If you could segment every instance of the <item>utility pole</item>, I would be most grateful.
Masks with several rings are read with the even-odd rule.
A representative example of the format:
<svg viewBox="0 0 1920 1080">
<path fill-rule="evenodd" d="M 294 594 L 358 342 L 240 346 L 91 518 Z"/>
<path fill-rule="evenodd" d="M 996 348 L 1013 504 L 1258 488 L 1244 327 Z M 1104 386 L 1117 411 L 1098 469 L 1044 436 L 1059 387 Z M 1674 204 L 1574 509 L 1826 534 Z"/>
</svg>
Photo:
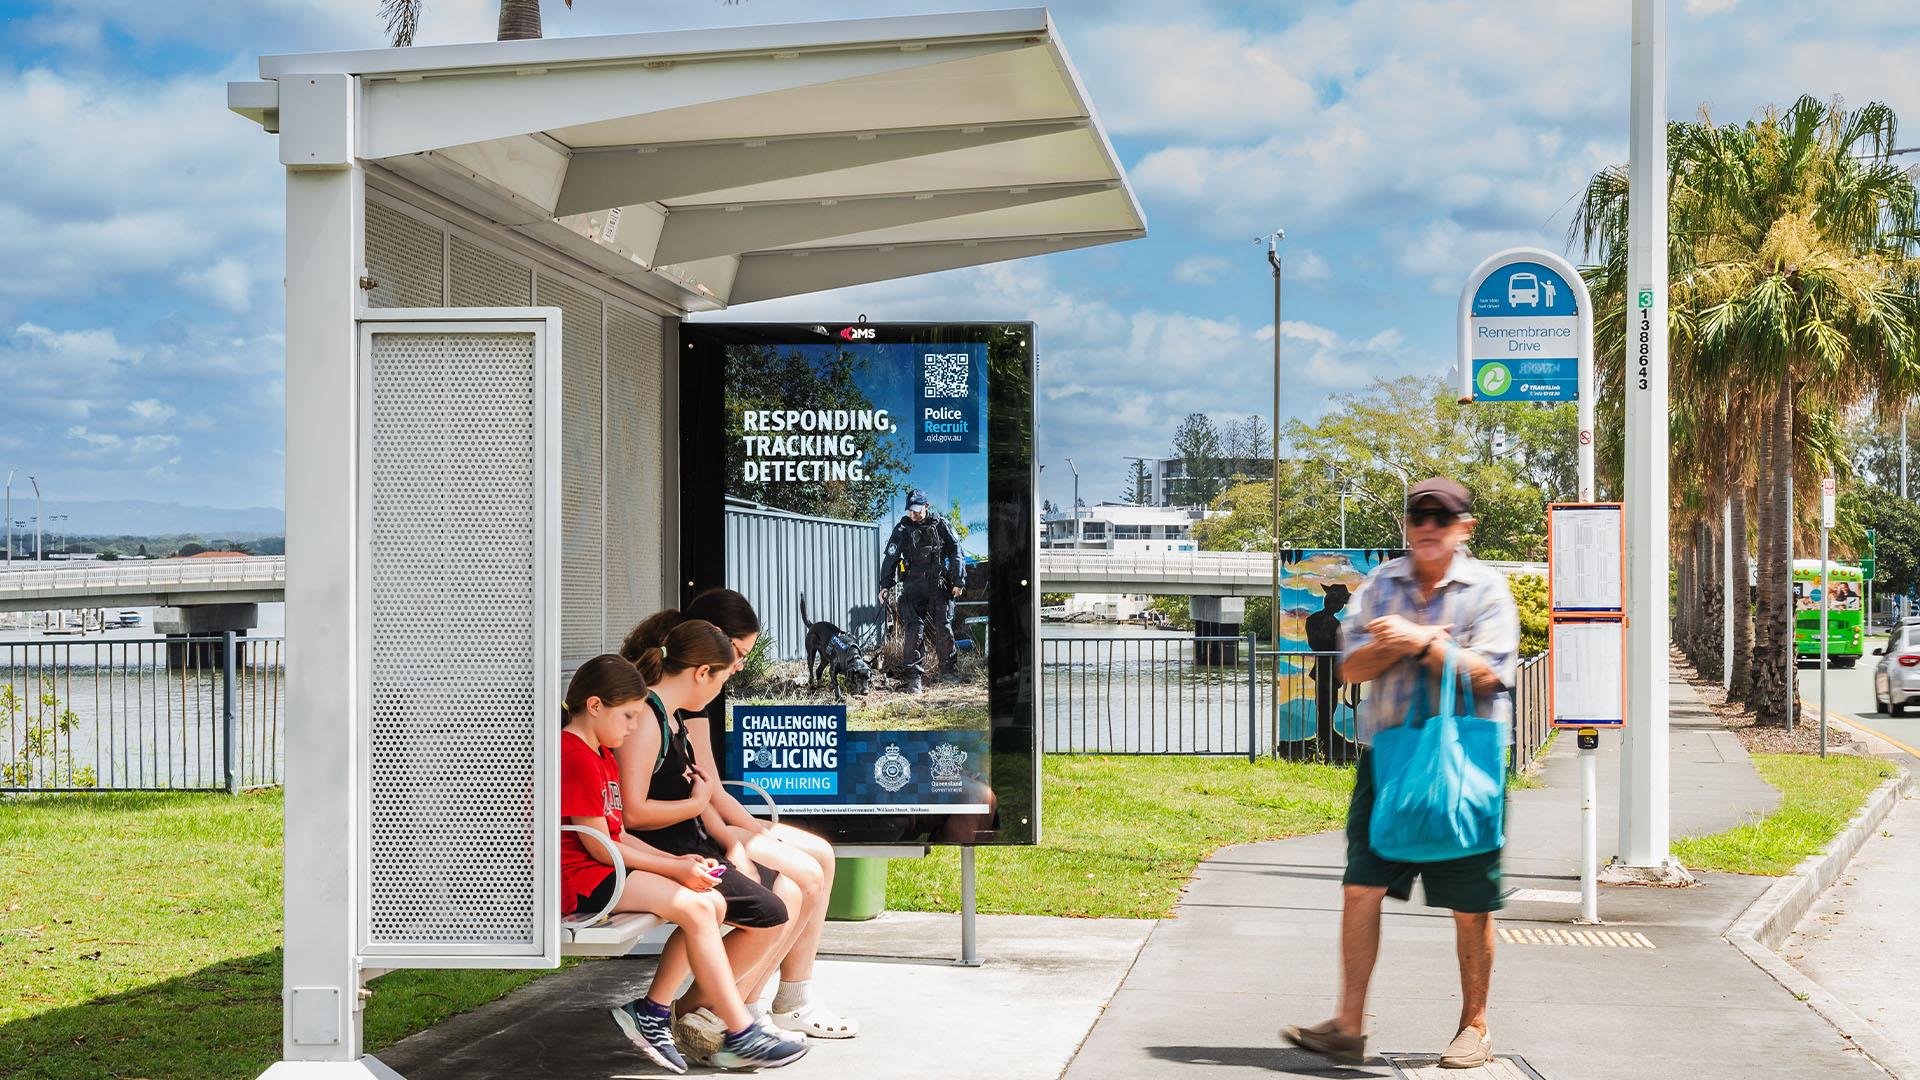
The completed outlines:
<svg viewBox="0 0 1920 1080">
<path fill-rule="evenodd" d="M 1630 122 L 1628 291 L 1629 320 L 1625 380 L 1626 664 L 1627 692 L 1620 776 L 1619 857 L 1608 878 L 1673 883 L 1692 880 L 1669 851 L 1669 657 L 1668 312 L 1665 0 L 1634 0 L 1632 11 Z"/>
</svg>

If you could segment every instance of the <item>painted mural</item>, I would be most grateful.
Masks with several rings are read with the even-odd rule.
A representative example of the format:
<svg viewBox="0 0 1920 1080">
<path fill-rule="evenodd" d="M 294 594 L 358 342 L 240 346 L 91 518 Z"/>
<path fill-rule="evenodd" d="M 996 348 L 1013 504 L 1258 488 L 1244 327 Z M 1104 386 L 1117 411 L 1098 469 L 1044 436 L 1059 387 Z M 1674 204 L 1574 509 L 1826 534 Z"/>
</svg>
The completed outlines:
<svg viewBox="0 0 1920 1080">
<path fill-rule="evenodd" d="M 1282 741 L 1319 740 L 1329 752 L 1334 735 L 1351 740 L 1355 727 L 1359 688 L 1340 685 L 1334 673 L 1335 657 L 1341 647 L 1341 624 L 1347 615 L 1352 597 L 1371 570 L 1405 552 L 1391 549 L 1300 549 L 1281 552 L 1280 609 L 1278 641 L 1282 699 L 1278 712 L 1278 738 Z"/>
</svg>

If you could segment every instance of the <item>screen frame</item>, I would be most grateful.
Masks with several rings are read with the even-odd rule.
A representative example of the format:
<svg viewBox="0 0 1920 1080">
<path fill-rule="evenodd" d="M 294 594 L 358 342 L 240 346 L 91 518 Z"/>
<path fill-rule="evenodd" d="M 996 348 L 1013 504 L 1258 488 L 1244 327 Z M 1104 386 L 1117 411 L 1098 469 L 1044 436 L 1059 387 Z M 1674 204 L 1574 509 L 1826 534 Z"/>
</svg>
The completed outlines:
<svg viewBox="0 0 1920 1080">
<path fill-rule="evenodd" d="M 996 794 L 999 824 L 992 838 L 968 844 L 932 838 L 869 842 L 837 838 L 856 816 L 808 813 L 788 820 L 825 836 L 837 846 L 1022 846 L 1041 842 L 1042 796 L 1038 674 L 1039 598 L 1034 562 L 1038 534 L 1037 477 L 1033 449 L 1036 424 L 1037 328 L 1032 322 L 752 323 L 713 321 L 681 324 L 679 331 L 679 591 L 681 607 L 705 589 L 726 586 L 725 500 L 729 478 L 724 448 L 727 348 L 739 345 L 987 344 L 990 375 L 986 383 L 989 553 L 988 577 L 990 785 Z M 729 776 L 739 771 L 728 761 L 725 719 L 707 724 L 715 760 Z M 708 712 L 725 718 L 725 692 Z"/>
</svg>

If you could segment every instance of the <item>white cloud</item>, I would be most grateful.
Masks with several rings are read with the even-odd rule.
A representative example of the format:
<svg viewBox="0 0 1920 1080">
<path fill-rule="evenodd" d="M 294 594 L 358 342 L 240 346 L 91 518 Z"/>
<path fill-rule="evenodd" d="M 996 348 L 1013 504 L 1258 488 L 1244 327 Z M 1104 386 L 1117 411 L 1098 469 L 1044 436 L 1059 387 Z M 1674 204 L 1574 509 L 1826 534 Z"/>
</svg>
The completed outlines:
<svg viewBox="0 0 1920 1080">
<path fill-rule="evenodd" d="M 234 312 L 244 312 L 250 307 L 252 272 L 241 260 L 230 256 L 221 258 L 203 269 L 188 271 L 180 276 L 180 283 L 192 291 L 204 295 L 226 310 Z"/>
<path fill-rule="evenodd" d="M 1228 261 L 1222 257 L 1209 255 L 1196 255 L 1176 263 L 1169 276 L 1177 283 L 1191 285 L 1213 285 L 1229 267 Z"/>
<path fill-rule="evenodd" d="M 1196 25 L 1192 9 L 1176 8 L 1177 21 L 1094 25 L 1075 35 L 1074 49 L 1100 84 L 1099 117 L 1110 130 L 1121 135 L 1169 135 L 1204 139 L 1245 137 L 1291 121 L 1315 105 L 1313 90 L 1292 71 L 1274 39 L 1256 39 L 1250 30 Z"/>
<path fill-rule="evenodd" d="M 127 409 L 137 420 L 152 424 L 163 424 L 177 414 L 177 409 L 154 398 L 149 398 L 128 403 Z"/>
</svg>

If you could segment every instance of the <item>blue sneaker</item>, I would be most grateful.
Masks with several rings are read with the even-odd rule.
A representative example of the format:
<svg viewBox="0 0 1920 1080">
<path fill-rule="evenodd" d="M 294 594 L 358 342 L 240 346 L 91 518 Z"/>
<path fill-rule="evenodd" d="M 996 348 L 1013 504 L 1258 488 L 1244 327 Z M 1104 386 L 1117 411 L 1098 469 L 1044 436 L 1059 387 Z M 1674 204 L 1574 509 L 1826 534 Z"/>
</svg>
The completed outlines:
<svg viewBox="0 0 1920 1080">
<path fill-rule="evenodd" d="M 687 1071 L 687 1064 L 673 1042 L 670 1018 L 657 1016 L 639 1007 L 641 998 L 612 1009 L 612 1016 L 623 1033 L 657 1065 L 679 1075 Z"/>
<path fill-rule="evenodd" d="M 806 1055 L 808 1048 L 804 1039 L 791 1040 L 756 1023 L 739 1035 L 729 1034 L 712 1058 L 712 1065 L 728 1069 L 753 1068 L 776 1068 L 789 1064 Z"/>
</svg>

